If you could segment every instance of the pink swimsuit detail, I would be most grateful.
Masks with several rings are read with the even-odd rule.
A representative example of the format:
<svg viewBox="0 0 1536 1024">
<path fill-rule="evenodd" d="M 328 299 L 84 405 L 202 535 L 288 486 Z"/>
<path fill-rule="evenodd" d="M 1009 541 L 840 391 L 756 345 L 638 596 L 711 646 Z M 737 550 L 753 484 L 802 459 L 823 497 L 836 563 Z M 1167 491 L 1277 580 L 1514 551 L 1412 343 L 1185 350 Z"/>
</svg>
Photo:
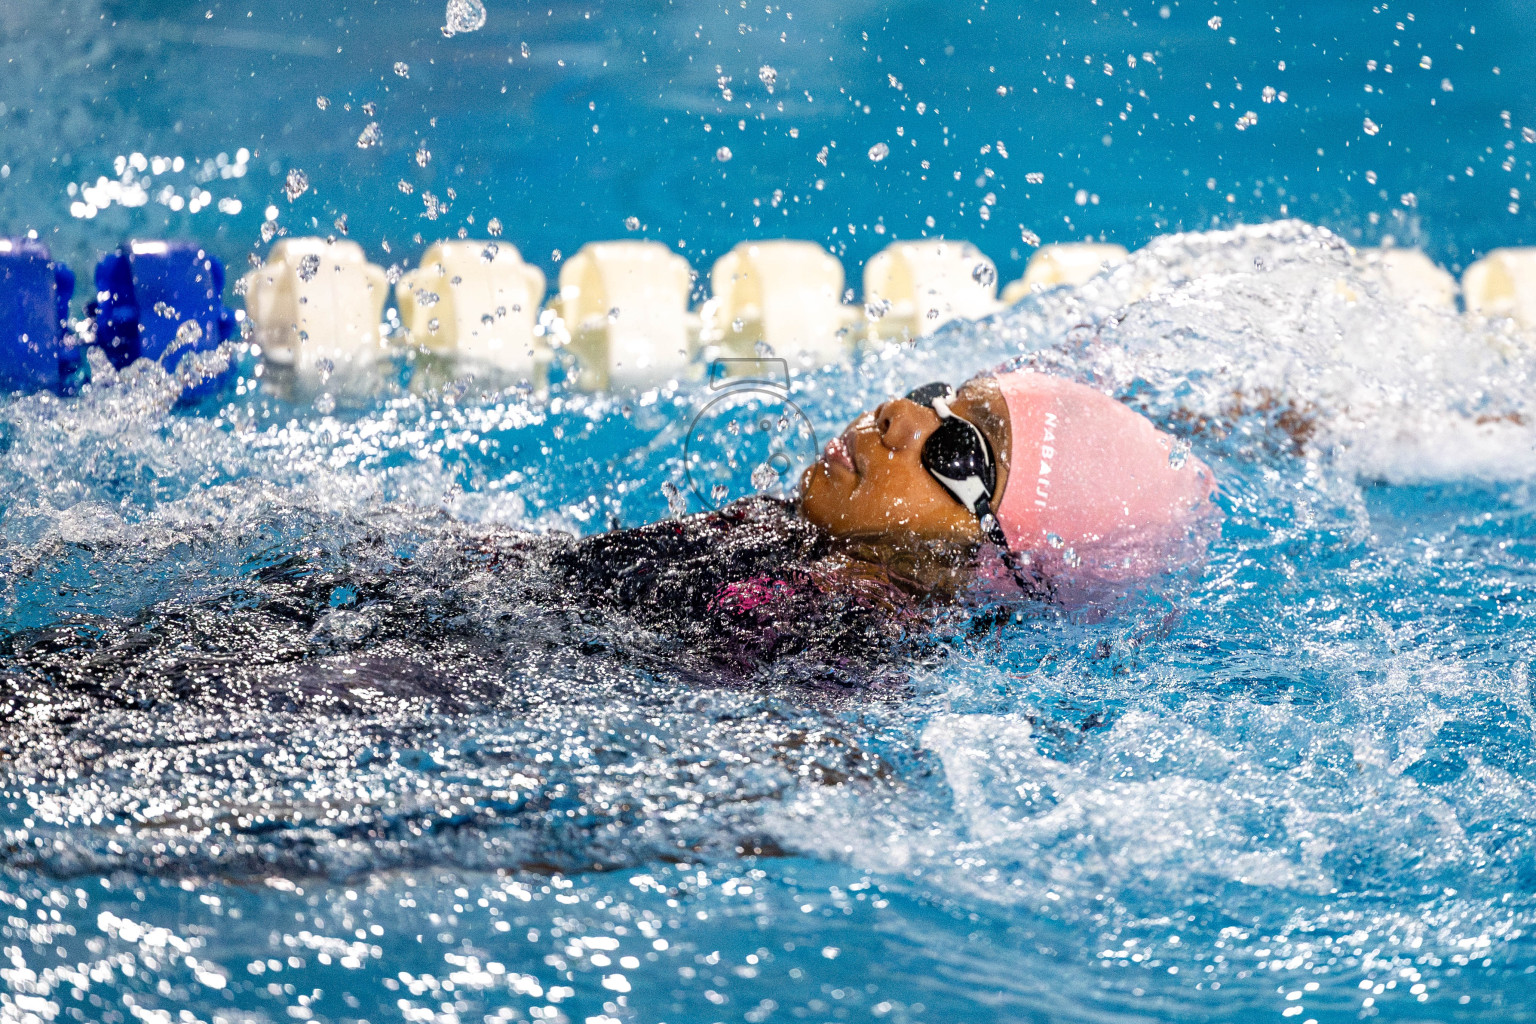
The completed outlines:
<svg viewBox="0 0 1536 1024">
<path fill-rule="evenodd" d="M 1216 484 L 1211 470 L 1193 455 L 1174 456 L 1174 439 L 1138 413 L 1085 385 L 1027 370 L 1000 374 L 997 379 L 1010 411 L 1012 447 L 1010 469 L 997 514 L 1012 551 L 1030 553 L 1044 563 L 1083 564 L 1096 575 L 1126 578 L 1156 571 L 1210 503 Z"/>
</svg>

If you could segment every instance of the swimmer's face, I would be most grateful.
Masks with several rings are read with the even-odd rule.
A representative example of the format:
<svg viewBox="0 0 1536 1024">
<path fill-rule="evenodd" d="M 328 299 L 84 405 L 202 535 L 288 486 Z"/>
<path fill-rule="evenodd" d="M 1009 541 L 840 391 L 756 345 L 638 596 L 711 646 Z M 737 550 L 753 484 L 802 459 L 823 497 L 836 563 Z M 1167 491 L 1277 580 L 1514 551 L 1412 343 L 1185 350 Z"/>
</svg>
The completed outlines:
<svg viewBox="0 0 1536 1024">
<path fill-rule="evenodd" d="M 924 443 L 942 421 L 933 409 L 899 397 L 857 418 L 841 436 L 828 444 L 821 457 L 802 476 L 800 510 L 805 518 L 839 537 L 970 542 L 982 539 L 978 522 L 920 463 Z M 979 377 L 960 388 L 950 411 L 980 427 L 998 458 L 995 506 L 1006 486 L 1010 452 L 1007 406 L 992 377 Z"/>
</svg>

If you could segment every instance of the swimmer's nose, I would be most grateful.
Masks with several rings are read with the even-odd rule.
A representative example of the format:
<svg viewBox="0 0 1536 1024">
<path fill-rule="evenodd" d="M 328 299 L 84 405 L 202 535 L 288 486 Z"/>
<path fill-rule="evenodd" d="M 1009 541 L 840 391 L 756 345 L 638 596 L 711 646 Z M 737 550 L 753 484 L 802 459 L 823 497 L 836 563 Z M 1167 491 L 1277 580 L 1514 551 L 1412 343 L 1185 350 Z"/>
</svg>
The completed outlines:
<svg viewBox="0 0 1536 1024">
<path fill-rule="evenodd" d="M 920 445 L 939 423 L 935 411 L 904 398 L 900 398 L 883 403 L 876 411 L 876 424 L 884 446 L 894 451 L 898 451 Z"/>
</svg>

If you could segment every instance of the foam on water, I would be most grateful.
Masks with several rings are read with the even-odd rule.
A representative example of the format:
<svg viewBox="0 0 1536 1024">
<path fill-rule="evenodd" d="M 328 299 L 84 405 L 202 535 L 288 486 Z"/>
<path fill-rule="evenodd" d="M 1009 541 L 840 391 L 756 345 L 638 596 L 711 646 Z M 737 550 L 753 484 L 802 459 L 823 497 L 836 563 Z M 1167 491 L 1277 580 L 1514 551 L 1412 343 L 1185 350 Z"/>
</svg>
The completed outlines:
<svg viewBox="0 0 1536 1024">
<path fill-rule="evenodd" d="M 201 415 L 171 412 L 172 387 L 151 372 L 99 384 L 78 398 L 24 397 L 0 405 L 0 602 L 6 621 L 0 688 L 15 714 L 0 730 L 0 895 L 8 904 L 5 1012 L 247 1017 L 626 1020 L 870 1016 L 900 1020 L 1393 1019 L 1531 1019 L 1536 867 L 1529 666 L 1536 567 L 1530 341 L 1507 328 L 1409 304 L 1328 232 L 1292 223 L 1161 239 L 1085 287 L 1041 293 L 985 324 L 957 324 L 917 346 L 798 378 L 793 393 L 822 435 L 889 394 L 1016 360 L 1048 366 L 1117 393 L 1181 435 L 1219 474 L 1226 520 L 1206 566 L 1095 621 L 1045 615 L 985 623 L 898 666 L 901 687 L 845 693 L 714 680 L 659 637 L 558 616 L 486 572 L 476 553 L 513 530 L 590 532 L 665 516 L 700 383 L 614 396 L 389 392 L 363 407 L 323 416 L 258 394 Z"/>
</svg>

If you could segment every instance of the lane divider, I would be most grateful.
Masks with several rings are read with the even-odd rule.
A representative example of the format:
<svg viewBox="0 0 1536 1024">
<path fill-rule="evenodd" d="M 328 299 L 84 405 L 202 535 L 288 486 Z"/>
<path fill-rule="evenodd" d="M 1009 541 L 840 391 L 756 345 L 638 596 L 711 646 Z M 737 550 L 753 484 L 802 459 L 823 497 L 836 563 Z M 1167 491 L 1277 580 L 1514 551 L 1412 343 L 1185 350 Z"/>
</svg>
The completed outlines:
<svg viewBox="0 0 1536 1024">
<path fill-rule="evenodd" d="M 198 355 L 212 352 L 233 334 L 236 314 L 222 303 L 226 275 L 222 264 L 193 242 L 131 242 L 104 257 L 95 269 L 96 296 L 86 305 L 87 316 L 94 320 L 94 342 L 117 369 L 125 369 L 141 358 L 157 362 L 173 374 L 197 361 Z M 193 372 L 183 398 L 193 401 L 220 390 L 232 374 L 233 367 L 226 365 L 217 372 Z"/>
<path fill-rule="evenodd" d="M 699 276 L 685 258 L 656 240 L 589 242 L 561 266 L 555 295 L 545 304 L 546 276 L 507 241 L 462 239 L 435 242 L 395 284 L 355 241 L 298 237 L 275 243 L 266 261 L 237 282 L 254 354 L 308 384 L 323 386 L 336 374 L 370 375 L 406 350 L 433 364 L 432 379 L 474 372 L 544 387 L 559 351 L 572 384 L 589 391 L 648 386 L 692 374 L 714 357 L 773 354 L 807 368 L 841 360 L 857 349 L 896 345 L 931 334 L 951 320 L 984 318 L 1042 289 L 1080 285 L 1129 259 L 1126 248 L 1101 242 L 1043 245 L 1030 259 L 1023 278 L 998 291 L 996 265 L 970 242 L 945 240 L 897 241 L 870 259 L 863 270 L 863 306 L 854 305 L 840 260 L 816 243 L 788 239 L 741 243 L 716 261 L 709 274 L 709 296 L 693 311 Z M 86 375 L 84 351 L 94 344 L 117 369 L 147 358 L 186 378 L 188 400 L 221 390 L 230 375 L 208 358 L 243 316 L 223 306 L 224 268 L 193 242 L 135 241 L 109 254 L 98 264 L 86 319 L 69 329 L 68 310 L 75 276 L 37 240 L 0 238 L 0 390 L 71 392 Z M 1536 248 L 1499 248 L 1466 269 L 1460 282 L 1418 250 L 1362 249 L 1362 277 L 1410 304 L 1454 311 L 1460 296 L 1468 313 L 1536 329 Z M 1359 301 L 1355 287 L 1341 280 L 1336 289 L 1346 301 Z M 399 325 L 384 323 L 385 305 L 393 296 Z"/>
<path fill-rule="evenodd" d="M 68 327 L 69 303 L 75 287 L 75 276 L 66 265 L 52 261 L 48 247 L 32 239 L 0 239 L 0 389 L 8 391 L 50 391 L 67 394 L 77 382 L 83 360 L 80 348 L 73 346 Z"/>
<path fill-rule="evenodd" d="M 968 241 L 925 240 L 894 243 L 867 261 L 863 278 L 868 341 L 874 345 L 898 343 L 926 336 L 955 319 L 979 319 L 999 311 L 1003 305 L 997 299 L 997 271 L 993 261 Z"/>
<path fill-rule="evenodd" d="M 368 261 L 362 247 L 354 241 L 301 237 L 281 239 L 274 245 L 265 264 L 247 273 L 240 281 L 248 316 L 254 325 L 254 337 L 265 359 L 308 376 L 328 377 L 338 369 L 377 362 L 384 354 L 383 310 L 390 290 L 384 269 Z"/>
<path fill-rule="evenodd" d="M 1491 251 L 1487 256 L 1468 267 L 1462 276 L 1462 285 L 1467 311 L 1489 317 L 1510 318 L 1524 328 L 1536 328 L 1536 248 L 1502 248 Z"/>
<path fill-rule="evenodd" d="M 542 270 L 525 262 L 514 245 L 493 241 L 452 240 L 435 243 L 424 253 L 418 268 L 404 274 L 393 288 L 405 343 L 442 356 L 454 356 L 468 363 L 499 368 L 519 377 L 540 378 L 548 361 L 548 347 L 535 332 L 547 282 Z"/>
<path fill-rule="evenodd" d="M 579 368 L 576 385 L 585 391 L 652 384 L 680 375 L 688 365 L 698 324 L 688 309 L 694 274 L 686 259 L 658 241 L 624 240 L 588 243 L 566 261 L 559 272 L 558 291 L 541 323 L 546 338 L 574 354 Z"/>
</svg>

